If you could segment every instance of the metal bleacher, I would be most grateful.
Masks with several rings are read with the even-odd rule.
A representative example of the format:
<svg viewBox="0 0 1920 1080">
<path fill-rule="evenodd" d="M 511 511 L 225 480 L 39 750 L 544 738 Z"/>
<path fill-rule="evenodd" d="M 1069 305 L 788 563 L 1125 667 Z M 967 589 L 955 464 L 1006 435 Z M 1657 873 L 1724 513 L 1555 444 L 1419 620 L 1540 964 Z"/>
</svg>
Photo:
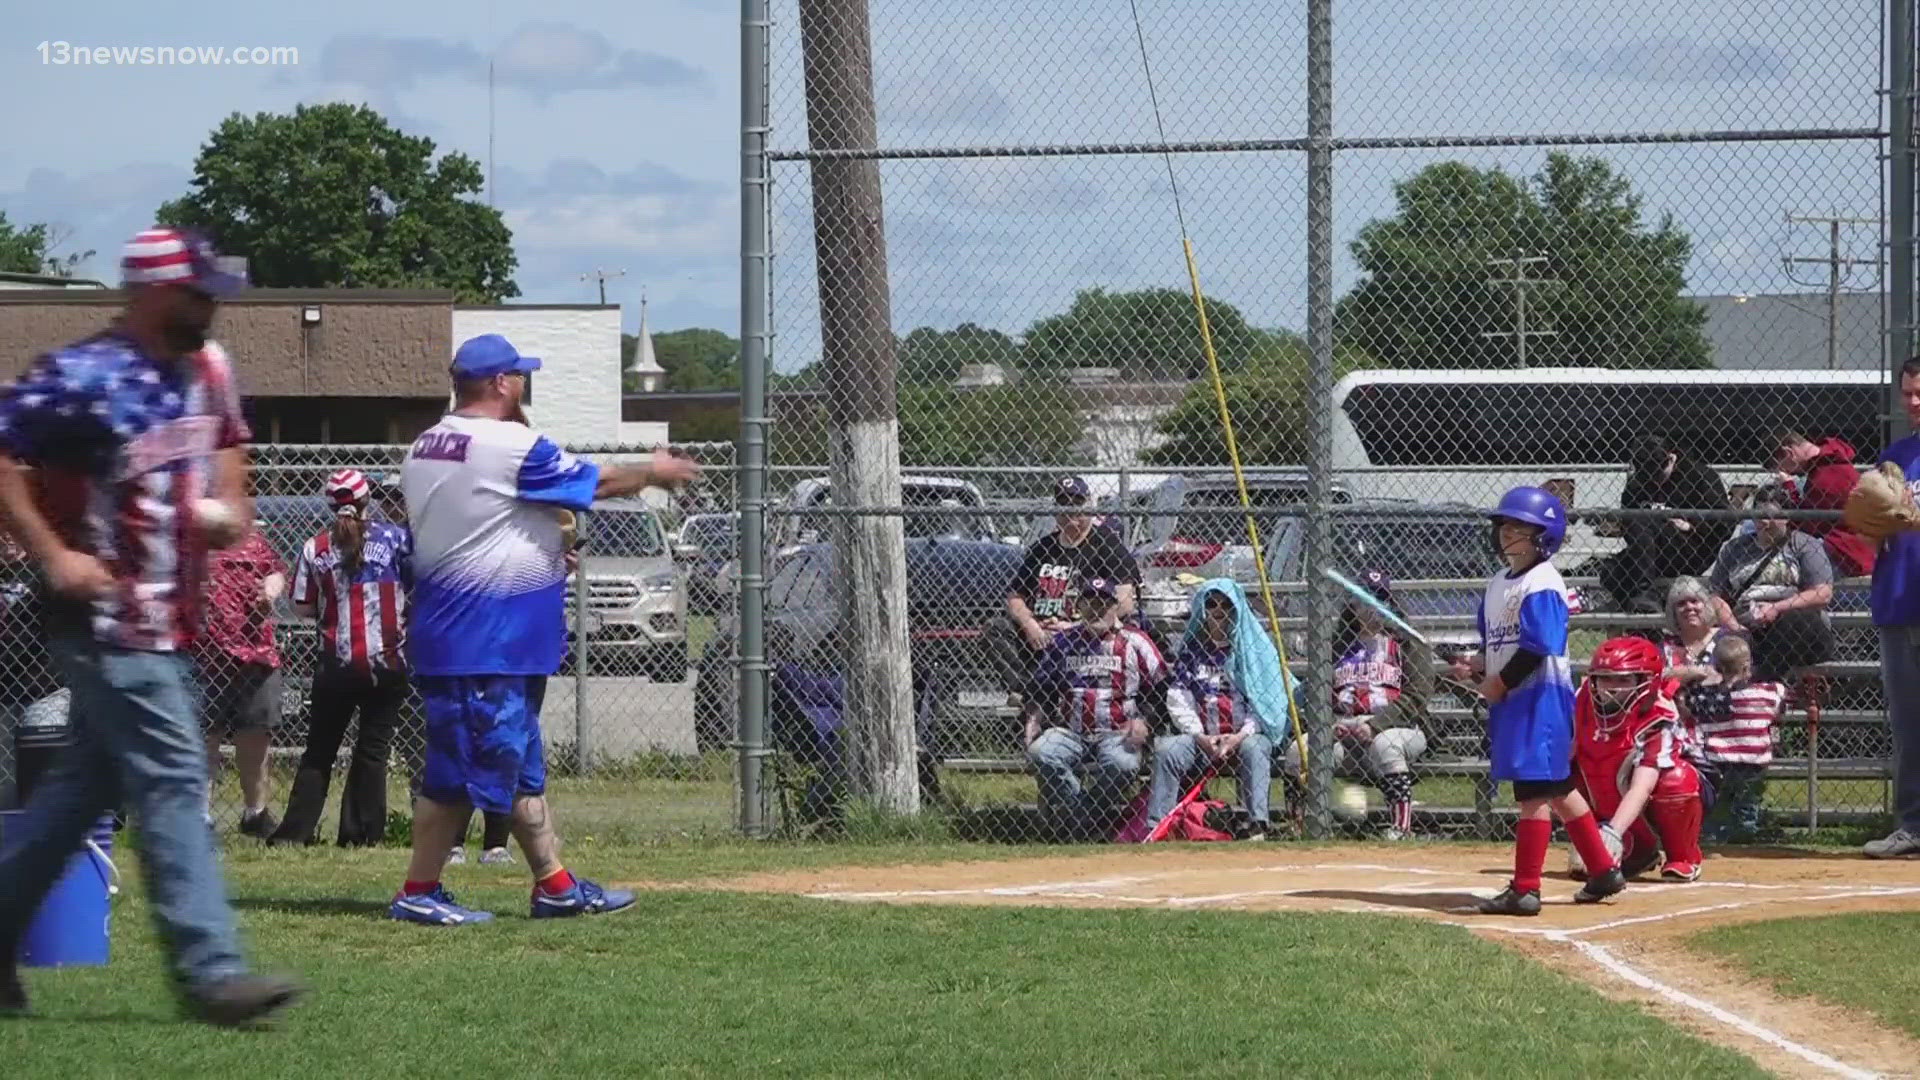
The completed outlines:
<svg viewBox="0 0 1920 1080">
<path fill-rule="evenodd" d="M 1768 774 L 1770 780 L 1806 783 L 1805 807 L 1777 815 L 1785 824 L 1811 828 L 1866 819 L 1885 812 L 1891 797 L 1890 763 L 1884 757 L 1821 753 L 1821 734 L 1853 736 L 1834 740 L 1838 748 L 1859 747 L 1866 734 L 1884 731 L 1884 708 L 1826 707 L 1834 699 L 1858 700 L 1862 683 L 1872 685 L 1868 698 L 1878 694 L 1879 664 L 1857 655 L 1801 669 L 1793 677 L 1787 711 L 1780 722 L 1776 754 Z M 1437 690 L 1428 710 L 1429 751 L 1414 767 L 1423 779 L 1449 777 L 1474 779 L 1473 805 L 1420 804 L 1418 814 L 1434 826 L 1489 836 L 1497 834 L 1512 818 L 1512 809 L 1501 805 L 1490 779 L 1484 744 L 1484 705 L 1472 690 L 1446 678 L 1447 661 L 1436 657 Z M 1570 617 L 1570 630 L 1610 634 L 1657 631 L 1666 625 L 1662 615 L 1612 612 L 1584 612 Z M 1822 807 L 1820 793 L 1822 781 L 1854 781 L 1880 784 L 1879 809 Z M 959 773 L 1018 773 L 1028 771 L 1023 756 L 1007 755 L 944 758 L 941 768 Z M 1411 615 L 1408 622 L 1427 633 L 1472 630 L 1476 624 L 1472 615 Z M 1872 631 L 1868 612 L 1842 609 L 1828 614 L 1837 636 L 1857 639 Z M 1396 583 L 1396 593 L 1404 597 L 1422 590 L 1456 590 L 1480 587 L 1477 581 L 1437 580 Z M 1281 617 L 1281 632 L 1294 639 L 1306 626 L 1303 617 Z M 1835 585 L 1856 596 L 1865 590 L 1865 579 L 1852 579 Z M 1574 656 L 1571 664 L 1576 681 L 1585 675 L 1586 657 Z M 1290 656 L 1290 670 L 1304 677 L 1308 661 Z M 1598 582 L 1570 577 L 1568 585 L 1592 589 Z M 1296 582 L 1286 592 L 1300 591 Z"/>
</svg>

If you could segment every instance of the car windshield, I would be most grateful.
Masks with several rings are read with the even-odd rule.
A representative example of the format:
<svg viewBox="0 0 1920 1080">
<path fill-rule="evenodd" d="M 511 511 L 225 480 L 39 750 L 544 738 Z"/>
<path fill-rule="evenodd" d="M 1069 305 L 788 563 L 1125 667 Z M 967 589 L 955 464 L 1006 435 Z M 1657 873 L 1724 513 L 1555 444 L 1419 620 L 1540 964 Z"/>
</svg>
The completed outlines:
<svg viewBox="0 0 1920 1080">
<path fill-rule="evenodd" d="M 917 629 L 944 627 L 976 629 L 1003 611 L 1007 589 L 1024 556 L 1019 549 L 999 544 L 973 542 L 953 544 L 909 544 L 906 567 L 909 622 Z M 830 561 L 825 570 L 837 576 L 840 567 L 830 548 L 822 548 Z"/>
<path fill-rule="evenodd" d="M 585 549 L 589 555 L 630 558 L 652 557 L 665 555 L 664 541 L 656 517 L 647 511 L 596 510 L 586 514 Z"/>
<path fill-rule="evenodd" d="M 734 521 L 724 518 L 694 520 L 683 529 L 683 541 L 699 547 L 704 551 L 715 553 L 723 552 L 730 553 L 734 550 L 737 540 Z"/>
</svg>

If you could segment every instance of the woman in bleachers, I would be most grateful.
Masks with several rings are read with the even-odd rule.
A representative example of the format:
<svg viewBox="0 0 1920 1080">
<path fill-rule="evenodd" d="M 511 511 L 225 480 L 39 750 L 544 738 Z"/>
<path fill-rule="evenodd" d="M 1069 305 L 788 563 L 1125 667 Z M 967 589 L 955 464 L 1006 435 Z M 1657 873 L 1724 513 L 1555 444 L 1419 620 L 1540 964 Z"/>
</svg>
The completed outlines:
<svg viewBox="0 0 1920 1080">
<path fill-rule="evenodd" d="M 1689 574 L 1674 578 L 1669 588 L 1665 604 L 1667 626 L 1659 641 L 1666 663 L 1668 676 L 1690 681 L 1703 677 L 1713 669 L 1713 648 L 1725 629 L 1720 625 L 1718 609 L 1713 591 L 1703 579 Z"/>
<path fill-rule="evenodd" d="M 1745 631 L 1751 640 L 1756 679 L 1767 681 L 1785 681 L 1794 669 L 1832 659 L 1836 645 L 1826 612 L 1833 595 L 1834 570 L 1823 542 L 1792 528 L 1784 515 L 1758 519 L 1753 533 L 1733 536 L 1721 549 L 1707 580 L 1718 598 L 1719 624 L 1728 631 Z M 1781 514 L 1788 501 L 1784 492 L 1774 485 L 1755 493 L 1754 509 Z"/>
</svg>

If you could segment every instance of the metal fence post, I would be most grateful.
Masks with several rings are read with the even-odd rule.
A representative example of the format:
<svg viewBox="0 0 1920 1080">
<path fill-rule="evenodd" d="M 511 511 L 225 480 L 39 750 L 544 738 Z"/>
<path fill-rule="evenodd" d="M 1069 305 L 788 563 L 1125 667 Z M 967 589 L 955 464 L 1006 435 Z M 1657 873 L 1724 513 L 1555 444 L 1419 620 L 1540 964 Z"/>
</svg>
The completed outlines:
<svg viewBox="0 0 1920 1080">
<path fill-rule="evenodd" d="M 583 545 L 578 553 L 574 581 L 573 621 L 574 625 L 573 674 L 576 750 L 580 775 L 590 775 L 592 760 L 586 688 L 589 668 L 588 581 L 587 553 Z M 576 514 L 576 536 L 584 537 L 586 533 L 588 512 Z"/>
<path fill-rule="evenodd" d="M 1309 789 L 1306 793 L 1308 835 L 1324 838 L 1333 829 L 1330 810 L 1333 776 L 1333 739 L 1327 713 L 1332 694 L 1329 668 L 1336 611 L 1330 583 L 1317 571 L 1330 564 L 1332 483 L 1333 299 L 1332 0 L 1310 0 L 1308 9 L 1307 72 L 1307 335 L 1309 352 L 1307 402 L 1308 495 L 1305 569 L 1307 586 L 1306 672 L 1301 717 L 1308 727 Z"/>
<path fill-rule="evenodd" d="M 1886 187 L 1890 267 L 1886 305 L 1889 435 L 1896 438 L 1906 435 L 1909 427 L 1899 392 L 1898 370 L 1913 354 L 1913 333 L 1915 317 L 1915 208 L 1916 186 L 1914 140 L 1915 47 L 1915 0 L 1890 0 L 1888 23 L 1888 123 L 1889 145 Z"/>
<path fill-rule="evenodd" d="M 760 837 L 768 831 L 761 787 L 766 732 L 767 666 L 764 648 L 764 587 L 766 456 L 766 394 L 770 241 L 767 194 L 768 78 L 769 18 L 767 0 L 742 0 L 741 129 L 741 408 L 737 502 L 740 516 L 738 533 L 740 577 L 736 592 L 739 619 L 738 764 L 741 832 Z"/>
</svg>

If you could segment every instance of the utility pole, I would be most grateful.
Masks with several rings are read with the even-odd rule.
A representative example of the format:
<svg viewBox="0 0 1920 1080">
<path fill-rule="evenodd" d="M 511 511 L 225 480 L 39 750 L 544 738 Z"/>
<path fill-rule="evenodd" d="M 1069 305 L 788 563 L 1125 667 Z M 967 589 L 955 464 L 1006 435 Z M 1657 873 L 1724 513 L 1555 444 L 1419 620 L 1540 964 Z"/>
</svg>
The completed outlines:
<svg viewBox="0 0 1920 1080">
<path fill-rule="evenodd" d="M 603 307 L 606 303 L 606 281 L 610 278 L 622 277 L 626 274 L 626 270 L 607 271 L 598 269 L 593 272 L 579 275 L 581 281 L 597 280 L 599 292 L 599 302 Z"/>
<path fill-rule="evenodd" d="M 810 162 L 822 359 L 828 395 L 830 498 L 840 507 L 887 507 L 901 504 L 896 352 L 891 320 L 880 174 L 877 160 L 857 153 L 878 148 L 868 0 L 800 0 L 799 11 L 809 148 L 819 155 Z M 920 810 L 918 755 L 907 631 L 904 522 L 894 516 L 854 515 L 837 518 L 837 556 L 846 679 L 843 722 L 853 790 L 883 811 L 909 815 Z M 834 151 L 857 152 L 841 158 Z"/>
<path fill-rule="evenodd" d="M 1854 266 L 1878 266 L 1880 260 L 1843 257 L 1841 253 L 1841 230 L 1843 225 L 1880 225 L 1880 219 L 1797 215 L 1788 213 L 1785 220 L 1790 224 L 1827 225 L 1829 235 L 1829 252 L 1822 257 L 1784 256 L 1782 261 L 1787 275 L 1792 281 L 1794 266 L 1804 264 L 1824 265 L 1827 269 L 1826 289 L 1827 295 L 1827 369 L 1837 369 L 1838 297 L 1843 280 L 1850 278 Z"/>
<path fill-rule="evenodd" d="M 1510 331 L 1488 331 L 1480 333 L 1483 338 L 1513 337 L 1515 341 L 1517 368 L 1527 368 L 1527 343 L 1530 336 L 1546 337 L 1558 335 L 1555 329 L 1531 330 L 1527 329 L 1527 299 L 1529 287 L 1560 284 L 1556 279 L 1531 279 L 1525 276 L 1527 269 L 1547 263 L 1549 259 L 1543 255 L 1487 260 L 1489 267 L 1506 268 L 1512 276 L 1493 278 L 1496 284 L 1514 285 L 1515 303 L 1515 329 Z"/>
</svg>

